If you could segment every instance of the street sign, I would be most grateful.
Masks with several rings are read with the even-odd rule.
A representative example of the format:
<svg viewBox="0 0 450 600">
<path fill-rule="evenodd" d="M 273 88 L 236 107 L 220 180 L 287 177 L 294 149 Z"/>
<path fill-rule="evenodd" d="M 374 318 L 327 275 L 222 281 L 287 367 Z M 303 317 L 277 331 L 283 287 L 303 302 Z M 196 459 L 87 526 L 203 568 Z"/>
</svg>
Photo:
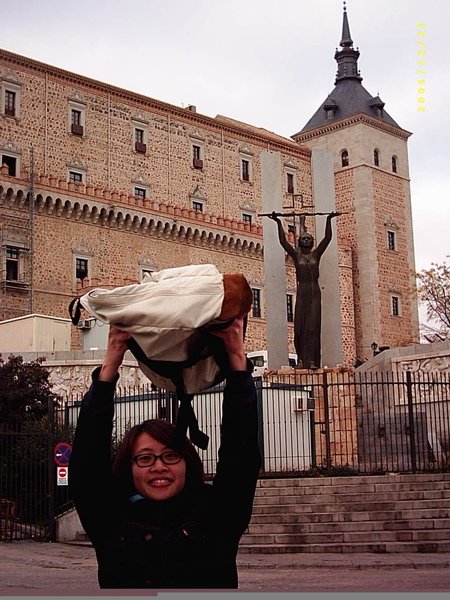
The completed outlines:
<svg viewBox="0 0 450 600">
<path fill-rule="evenodd" d="M 55 445 L 54 452 L 54 460 L 56 465 L 62 467 L 67 467 L 69 463 L 70 456 L 72 451 L 72 447 L 70 443 L 66 442 L 61 442 Z"/>
<path fill-rule="evenodd" d="M 68 484 L 68 468 L 66 467 L 57 467 L 57 485 L 60 486 L 67 486 Z"/>
</svg>

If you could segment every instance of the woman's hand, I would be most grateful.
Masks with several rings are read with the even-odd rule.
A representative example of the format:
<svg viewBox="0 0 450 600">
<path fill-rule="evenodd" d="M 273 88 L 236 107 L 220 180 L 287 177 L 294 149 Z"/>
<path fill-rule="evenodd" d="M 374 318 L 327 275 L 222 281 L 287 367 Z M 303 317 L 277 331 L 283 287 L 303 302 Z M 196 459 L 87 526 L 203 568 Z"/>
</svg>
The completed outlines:
<svg viewBox="0 0 450 600">
<path fill-rule="evenodd" d="M 118 373 L 119 368 L 122 364 L 124 355 L 128 348 L 125 341 L 131 338 L 130 334 L 121 330 L 114 326 L 110 326 L 107 349 L 104 358 L 98 379 L 101 381 L 115 382 L 114 381 Z"/>
<path fill-rule="evenodd" d="M 221 338 L 224 342 L 225 348 L 228 355 L 230 370 L 235 371 L 245 371 L 247 367 L 247 362 L 244 350 L 244 316 L 235 319 L 227 328 L 220 330 L 212 331 L 211 334 Z"/>
</svg>

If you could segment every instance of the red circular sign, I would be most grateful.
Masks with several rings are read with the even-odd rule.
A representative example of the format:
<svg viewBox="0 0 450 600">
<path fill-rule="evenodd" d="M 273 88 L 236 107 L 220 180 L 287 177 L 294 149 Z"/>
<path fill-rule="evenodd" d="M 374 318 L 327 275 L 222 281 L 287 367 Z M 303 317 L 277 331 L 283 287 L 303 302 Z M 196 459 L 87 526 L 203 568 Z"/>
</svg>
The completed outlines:
<svg viewBox="0 0 450 600">
<path fill-rule="evenodd" d="M 54 460 L 57 466 L 63 467 L 67 467 L 69 463 L 70 456 L 72 451 L 72 447 L 70 443 L 66 442 L 61 442 L 55 445 L 54 452 Z"/>
<path fill-rule="evenodd" d="M 67 475 L 67 469 L 63 467 L 60 467 L 58 470 L 58 474 L 60 478 L 65 478 Z"/>
</svg>

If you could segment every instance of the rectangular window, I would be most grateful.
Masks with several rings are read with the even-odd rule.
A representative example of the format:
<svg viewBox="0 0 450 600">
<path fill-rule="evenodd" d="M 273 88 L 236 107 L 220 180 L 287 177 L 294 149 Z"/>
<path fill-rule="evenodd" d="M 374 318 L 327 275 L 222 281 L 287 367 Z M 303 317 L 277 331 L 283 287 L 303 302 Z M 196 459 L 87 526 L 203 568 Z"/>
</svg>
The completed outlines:
<svg viewBox="0 0 450 600">
<path fill-rule="evenodd" d="M 144 131 L 143 129 L 135 128 L 135 139 L 136 143 L 144 143 Z"/>
<path fill-rule="evenodd" d="M 76 274 L 75 272 L 76 279 L 80 279 L 82 281 L 86 278 L 88 277 L 88 259 L 84 258 L 80 258 L 76 257 L 76 263 L 75 268 Z"/>
<path fill-rule="evenodd" d="M 241 162 L 242 176 L 242 180 L 245 181 L 250 181 L 250 164 L 248 160 L 244 159 L 243 158 Z"/>
<path fill-rule="evenodd" d="M 399 316 L 400 314 L 400 305 L 399 298 L 395 296 L 393 296 L 391 297 L 392 309 L 392 315 L 395 316 Z"/>
<path fill-rule="evenodd" d="M 17 173 L 17 158 L 13 157 L 14 156 L 6 155 L 2 154 L 1 165 L 6 164 L 8 167 L 8 172 L 9 176 L 14 177 L 16 177 Z"/>
<path fill-rule="evenodd" d="M 146 198 L 146 190 L 145 188 L 135 187 L 134 190 L 134 195 L 139 198 L 144 199 Z"/>
<path fill-rule="evenodd" d="M 255 317 L 260 318 L 261 316 L 261 290 L 256 288 L 252 288 L 253 301 L 252 306 L 252 316 Z"/>
<path fill-rule="evenodd" d="M 286 295 L 287 315 L 287 320 L 288 322 L 292 322 L 294 321 L 293 300 L 293 296 L 292 294 L 288 294 Z"/>
<path fill-rule="evenodd" d="M 5 94 L 5 115 L 13 117 L 16 116 L 16 93 L 12 91 L 6 89 Z"/>
<path fill-rule="evenodd" d="M 291 173 L 287 173 L 287 192 L 293 194 L 294 194 L 294 175 Z"/>
<path fill-rule="evenodd" d="M 78 184 L 83 182 L 83 174 L 79 172 L 73 171 L 69 171 L 69 180 L 74 182 Z"/>
<path fill-rule="evenodd" d="M 200 145 L 193 144 L 192 147 L 193 167 L 200 170 L 203 169 L 202 150 Z"/>
<path fill-rule="evenodd" d="M 394 231 L 387 231 L 387 239 L 388 249 L 391 250 L 396 250 L 396 236 Z"/>
<path fill-rule="evenodd" d="M 252 222 L 252 215 L 247 213 L 243 213 L 242 216 L 242 221 L 245 223 L 251 224 Z"/>
<path fill-rule="evenodd" d="M 10 81 L 3 80 L 0 82 L 1 88 L 0 87 L 1 99 L 1 105 L 0 109 L 2 114 L 7 117 L 20 118 L 21 84 L 18 82 L 14 83 Z"/>
<path fill-rule="evenodd" d="M 72 124 L 79 125 L 81 125 L 81 111 L 74 109 L 72 109 L 71 114 L 71 120 Z"/>
<path fill-rule="evenodd" d="M 77 109 L 71 109 L 71 132 L 75 135 L 83 136 L 84 130 L 82 123 L 82 111 Z"/>
<path fill-rule="evenodd" d="M 8 246 L 6 248 L 6 281 L 19 281 L 19 255 L 20 251 L 18 247 Z"/>
<path fill-rule="evenodd" d="M 145 133 L 144 129 L 139 128 L 135 127 L 134 134 L 135 132 L 135 148 L 136 152 L 142 153 L 146 153 L 145 134 Z"/>
<path fill-rule="evenodd" d="M 192 206 L 194 210 L 199 212 L 203 212 L 203 203 L 198 201 L 192 201 Z"/>
</svg>

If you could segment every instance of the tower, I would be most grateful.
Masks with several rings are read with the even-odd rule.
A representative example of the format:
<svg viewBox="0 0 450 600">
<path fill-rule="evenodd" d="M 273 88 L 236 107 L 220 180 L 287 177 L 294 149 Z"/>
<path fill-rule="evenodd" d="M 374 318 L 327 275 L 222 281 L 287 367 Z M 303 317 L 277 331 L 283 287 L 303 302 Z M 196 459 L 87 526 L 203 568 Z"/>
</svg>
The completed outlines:
<svg viewBox="0 0 450 600">
<path fill-rule="evenodd" d="M 385 104 L 378 95 L 372 96 L 363 86 L 358 64 L 359 50 L 353 46 L 346 7 L 344 3 L 341 49 L 336 51 L 337 72 L 334 89 L 300 131 L 291 138 L 313 150 L 328 150 L 332 156 L 337 210 L 345 213 L 337 220 L 338 242 L 342 256 L 347 252 L 351 267 L 353 285 L 341 290 L 342 311 L 353 312 L 353 316 L 342 314 L 343 322 L 353 322 L 356 358 L 368 358 L 372 353 L 371 346 L 374 342 L 381 346 L 398 347 L 418 341 L 418 314 L 414 273 L 415 269 L 407 143 L 410 133 L 399 126 L 384 108 Z M 342 260 L 340 266 L 341 280 L 345 280 Z"/>
</svg>

